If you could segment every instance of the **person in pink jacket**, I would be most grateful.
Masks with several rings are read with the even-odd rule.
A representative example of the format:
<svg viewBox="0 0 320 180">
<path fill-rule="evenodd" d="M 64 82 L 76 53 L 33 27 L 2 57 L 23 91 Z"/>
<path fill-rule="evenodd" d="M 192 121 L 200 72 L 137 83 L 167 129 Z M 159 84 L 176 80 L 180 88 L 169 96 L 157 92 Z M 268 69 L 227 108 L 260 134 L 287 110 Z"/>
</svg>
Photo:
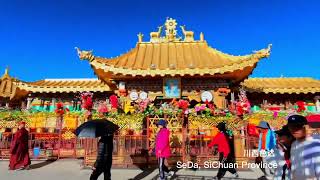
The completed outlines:
<svg viewBox="0 0 320 180">
<path fill-rule="evenodd" d="M 155 151 L 157 159 L 158 159 L 159 173 L 160 179 L 163 180 L 165 179 L 165 173 L 169 173 L 169 169 L 168 168 L 165 164 L 165 159 L 170 157 L 171 152 L 170 149 L 170 144 L 169 140 L 170 132 L 166 127 L 166 121 L 162 119 L 160 120 L 159 120 L 157 124 L 160 129 L 156 137 Z"/>
</svg>

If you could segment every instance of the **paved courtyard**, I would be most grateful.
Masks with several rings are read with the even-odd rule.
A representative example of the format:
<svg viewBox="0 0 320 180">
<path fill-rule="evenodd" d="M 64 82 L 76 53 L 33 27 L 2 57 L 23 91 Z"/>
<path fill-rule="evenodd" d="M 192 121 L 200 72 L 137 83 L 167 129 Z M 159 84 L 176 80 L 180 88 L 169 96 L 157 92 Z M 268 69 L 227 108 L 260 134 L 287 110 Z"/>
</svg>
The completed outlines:
<svg viewBox="0 0 320 180">
<path fill-rule="evenodd" d="M 8 161 L 0 161 L 0 179 L 3 180 L 39 180 L 88 180 L 90 175 L 91 171 L 90 169 L 83 169 L 80 167 L 81 161 L 79 160 L 60 160 L 52 162 L 38 161 L 33 161 L 32 165 L 30 170 L 14 171 L 8 171 Z M 158 171 L 157 169 L 145 171 L 138 169 L 112 169 L 112 180 L 127 180 L 132 179 L 137 180 L 141 179 L 146 180 L 156 180 Z M 186 180 L 208 180 L 215 176 L 217 172 L 216 170 L 199 170 L 195 171 L 193 170 L 180 169 L 176 173 L 171 179 Z M 261 172 L 257 170 L 249 170 L 245 171 L 239 171 L 240 179 L 250 179 L 254 180 L 261 176 Z M 232 179 L 230 173 L 226 173 L 225 179 Z M 102 180 L 103 176 L 99 177 Z"/>
</svg>

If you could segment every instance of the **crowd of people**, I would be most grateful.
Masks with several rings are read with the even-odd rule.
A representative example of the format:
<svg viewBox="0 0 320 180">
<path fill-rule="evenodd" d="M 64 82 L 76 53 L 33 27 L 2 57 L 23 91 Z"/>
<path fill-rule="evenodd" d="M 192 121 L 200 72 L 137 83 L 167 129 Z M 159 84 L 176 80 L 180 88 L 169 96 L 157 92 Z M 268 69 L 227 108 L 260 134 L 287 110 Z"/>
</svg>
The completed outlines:
<svg viewBox="0 0 320 180">
<path fill-rule="evenodd" d="M 259 132 L 259 137 L 258 152 L 271 152 L 272 156 L 260 156 L 256 158 L 256 163 L 277 163 L 277 168 L 260 167 L 264 175 L 259 179 L 270 179 L 283 180 L 290 179 L 295 180 L 320 179 L 320 137 L 311 133 L 312 129 L 316 128 L 312 122 L 308 122 L 307 118 L 301 115 L 292 115 L 288 117 L 287 124 L 275 132 L 266 121 L 261 121 L 257 128 Z M 19 129 L 15 134 L 12 142 L 10 152 L 11 154 L 9 166 L 9 170 L 24 169 L 28 169 L 31 163 L 28 150 L 28 132 L 25 128 L 25 122 L 19 122 Z M 161 180 L 173 175 L 173 171 L 169 171 L 167 159 L 170 157 L 170 130 L 166 127 L 167 123 L 163 118 L 157 122 L 159 130 L 156 136 L 154 149 L 152 149 L 158 160 L 159 176 Z M 111 179 L 112 154 L 113 150 L 113 135 L 102 136 L 99 141 L 97 159 L 89 180 L 96 180 L 104 172 L 104 179 Z M 235 159 L 234 155 L 231 151 L 233 144 L 230 140 L 225 123 L 219 123 L 217 126 L 219 133 L 213 138 L 208 147 L 212 149 L 215 154 L 219 153 L 219 163 L 224 164 L 231 163 L 235 163 Z M 235 177 L 239 177 L 236 169 L 220 166 L 217 175 L 214 179 L 222 179 L 228 170 Z"/>
<path fill-rule="evenodd" d="M 301 115 L 292 115 L 288 117 L 287 124 L 277 131 L 273 131 L 267 122 L 263 121 L 258 126 L 260 134 L 259 141 L 259 151 L 274 151 L 273 156 L 267 156 L 263 158 L 257 158 L 268 163 L 277 162 L 277 169 L 262 169 L 264 176 L 260 179 L 278 179 L 276 180 L 293 179 L 299 180 L 306 179 L 320 179 L 320 140 L 316 134 L 312 134 L 312 129 L 316 127 L 312 122 L 308 122 L 307 118 Z"/>
<path fill-rule="evenodd" d="M 301 115 L 292 115 L 288 117 L 288 122 L 280 130 L 276 131 L 265 121 L 261 121 L 257 127 L 259 132 L 259 139 L 258 152 L 264 152 L 267 156 L 258 156 L 256 159 L 256 163 L 275 163 L 277 164 L 276 168 L 267 168 L 270 166 L 259 166 L 264 175 L 258 179 L 264 179 L 285 180 L 289 179 L 296 180 L 320 180 L 320 137 L 316 134 L 312 134 L 312 129 L 319 128 L 314 123 L 308 122 L 307 118 Z M 217 148 L 220 155 L 219 159 L 220 163 L 226 163 L 235 162 L 231 154 L 230 156 L 230 145 L 227 143 L 228 135 L 225 131 L 225 125 L 221 123 L 216 127 L 221 131 L 213 139 L 209 146 L 210 147 L 218 146 Z M 236 169 L 232 168 L 226 168 L 222 165 L 219 169 L 216 179 L 221 179 L 224 175 L 226 171 L 228 171 L 238 177 Z"/>
</svg>

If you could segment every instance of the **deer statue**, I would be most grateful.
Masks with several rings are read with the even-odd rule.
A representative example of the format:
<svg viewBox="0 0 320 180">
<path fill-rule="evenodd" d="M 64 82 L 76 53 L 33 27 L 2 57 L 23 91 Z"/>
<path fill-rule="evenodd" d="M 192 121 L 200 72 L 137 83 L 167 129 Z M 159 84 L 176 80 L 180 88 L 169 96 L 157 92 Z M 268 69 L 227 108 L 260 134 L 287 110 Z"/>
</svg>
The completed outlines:
<svg viewBox="0 0 320 180">
<path fill-rule="evenodd" d="M 85 60 L 86 59 L 91 61 L 94 60 L 95 57 L 94 56 L 92 53 L 94 51 L 90 50 L 92 51 L 84 51 L 84 50 L 82 51 L 77 47 L 74 48 L 77 50 L 78 55 L 81 60 Z"/>
<path fill-rule="evenodd" d="M 159 41 L 161 32 L 163 27 L 161 25 L 160 27 L 159 25 L 158 30 L 157 32 L 151 32 L 150 35 L 150 39 L 151 37 L 150 41 L 153 42 Z"/>
<path fill-rule="evenodd" d="M 185 30 L 185 26 L 180 26 L 180 28 L 181 28 L 184 35 L 185 36 L 184 41 L 191 42 L 189 41 L 194 41 L 194 32 L 192 31 L 187 31 Z"/>
</svg>

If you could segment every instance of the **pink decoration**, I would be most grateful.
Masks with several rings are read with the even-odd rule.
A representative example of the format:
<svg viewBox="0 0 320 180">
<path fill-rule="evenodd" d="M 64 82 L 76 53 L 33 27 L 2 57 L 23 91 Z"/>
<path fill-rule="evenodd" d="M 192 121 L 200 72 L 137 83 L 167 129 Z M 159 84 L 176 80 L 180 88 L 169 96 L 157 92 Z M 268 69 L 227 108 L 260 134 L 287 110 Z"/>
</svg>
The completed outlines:
<svg viewBox="0 0 320 180">
<path fill-rule="evenodd" d="M 147 108 L 149 104 L 150 100 L 149 102 L 149 99 L 144 99 L 146 100 L 142 100 L 139 104 L 140 112 L 144 112 Z"/>
<path fill-rule="evenodd" d="M 278 111 L 274 111 L 273 116 L 275 118 L 279 117 L 278 116 Z"/>
<path fill-rule="evenodd" d="M 206 105 L 204 104 L 199 104 L 195 106 L 195 110 L 196 112 L 203 111 L 206 109 Z"/>
<path fill-rule="evenodd" d="M 105 102 L 101 102 L 98 107 L 98 112 L 101 113 L 107 113 L 108 111 L 108 110 L 107 106 Z"/>
</svg>

